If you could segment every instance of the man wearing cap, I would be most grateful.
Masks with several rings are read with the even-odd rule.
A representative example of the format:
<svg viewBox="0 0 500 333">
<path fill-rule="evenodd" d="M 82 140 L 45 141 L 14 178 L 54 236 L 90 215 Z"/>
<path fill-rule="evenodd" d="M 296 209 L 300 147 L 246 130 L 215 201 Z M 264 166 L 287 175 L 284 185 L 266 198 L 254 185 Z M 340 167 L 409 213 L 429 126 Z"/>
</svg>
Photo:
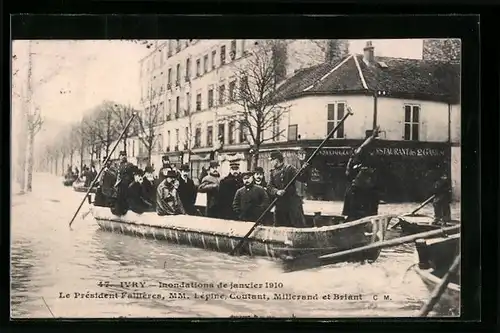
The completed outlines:
<svg viewBox="0 0 500 333">
<path fill-rule="evenodd" d="M 197 190 L 195 185 L 192 179 L 188 176 L 190 169 L 188 164 L 182 164 L 180 168 L 180 176 L 178 180 L 179 184 L 178 186 L 179 196 L 185 210 L 188 215 L 196 215 L 196 210 L 195 206 L 197 195 Z"/>
<path fill-rule="evenodd" d="M 158 180 L 159 183 L 161 183 L 165 178 L 163 170 L 166 169 L 172 169 L 172 167 L 168 156 L 164 155 L 163 157 L 162 155 L 162 166 L 159 171 Z"/>
<path fill-rule="evenodd" d="M 117 197 L 114 206 L 112 210 L 113 214 L 120 216 L 125 214 L 128 210 L 127 203 L 127 194 L 128 188 L 130 184 L 134 179 L 134 165 L 127 161 L 126 151 L 120 151 L 120 163 L 118 167 L 118 173 L 117 180 L 114 187 L 115 187 L 117 193 Z"/>
<path fill-rule="evenodd" d="M 202 193 L 206 193 L 206 209 L 205 216 L 215 218 L 221 217 L 219 210 L 220 206 L 219 197 L 219 190 L 220 180 L 219 182 L 220 175 L 218 171 L 219 163 L 216 161 L 210 161 L 208 175 L 203 178 L 198 188 L 198 192 Z"/>
<path fill-rule="evenodd" d="M 236 192 L 244 186 L 239 169 L 241 164 L 237 161 L 231 161 L 230 164 L 230 173 L 224 178 L 220 181 L 219 194 L 220 209 L 219 214 L 220 218 L 232 220 L 237 220 L 237 214 L 233 210 L 233 203 Z"/>
<path fill-rule="evenodd" d="M 156 208 L 157 214 L 160 216 L 173 215 L 186 214 L 180 198 L 178 190 L 174 183 L 176 179 L 177 174 L 173 170 L 169 169 L 163 169 L 163 173 L 164 177 L 163 181 L 158 185 L 157 191 L 156 198 L 157 196 Z"/>
<path fill-rule="evenodd" d="M 267 186 L 267 182 L 265 180 L 263 167 L 256 167 L 253 174 L 253 181 L 255 185 L 258 185 L 264 188 L 268 187 Z"/>
<path fill-rule="evenodd" d="M 138 214 L 142 214 L 146 211 L 150 210 L 153 205 L 150 201 L 145 194 L 142 186 L 143 182 L 144 172 L 140 169 L 135 166 L 132 168 L 132 172 L 134 179 L 130 184 L 127 191 L 127 204 L 129 209 Z"/>
<path fill-rule="evenodd" d="M 254 184 L 253 176 L 253 172 L 246 172 L 242 175 L 244 186 L 237 190 L 232 205 L 234 211 L 238 220 L 255 222 L 265 210 L 269 204 L 269 199 L 266 191 L 263 187 Z"/>
<path fill-rule="evenodd" d="M 283 156 L 280 151 L 273 151 L 270 156 L 271 163 L 273 167 L 271 171 L 268 189 L 270 196 L 274 197 L 278 197 L 275 208 L 274 217 L 274 222 L 277 227 L 281 226 L 302 227 L 306 226 L 303 208 L 302 198 L 297 193 L 295 182 L 294 182 L 288 187 L 286 191 L 284 190 L 286 186 L 298 172 L 296 168 L 290 165 L 285 164 Z"/>
</svg>

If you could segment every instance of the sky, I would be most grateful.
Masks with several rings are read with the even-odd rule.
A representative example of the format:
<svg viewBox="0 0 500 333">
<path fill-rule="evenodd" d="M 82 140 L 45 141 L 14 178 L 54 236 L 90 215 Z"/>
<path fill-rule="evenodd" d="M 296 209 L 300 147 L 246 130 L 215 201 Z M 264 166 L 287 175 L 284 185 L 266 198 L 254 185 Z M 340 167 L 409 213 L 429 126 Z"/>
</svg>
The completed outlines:
<svg viewBox="0 0 500 333">
<path fill-rule="evenodd" d="M 33 77 L 35 95 L 34 100 L 42 111 L 42 116 L 49 120 L 53 124 L 67 124 L 80 120 L 83 114 L 106 99 L 119 103 L 130 104 L 137 106 L 140 98 L 140 90 L 139 77 L 140 73 L 139 60 L 152 51 L 141 44 L 125 41 L 58 41 L 42 40 L 31 42 L 32 51 Z M 376 55 L 409 58 L 422 58 L 422 39 L 409 39 L 389 40 L 372 40 Z M 13 41 L 13 54 L 16 56 L 12 63 L 13 71 L 20 70 L 13 78 L 13 93 L 14 101 L 21 93 L 21 89 L 26 83 L 28 63 L 28 49 L 29 41 Z M 362 53 L 367 40 L 350 40 L 350 53 Z M 40 136 L 49 135 L 46 130 Z M 46 83 L 41 82 L 43 78 L 48 78 Z M 48 132 L 54 132 L 51 127 Z"/>
</svg>

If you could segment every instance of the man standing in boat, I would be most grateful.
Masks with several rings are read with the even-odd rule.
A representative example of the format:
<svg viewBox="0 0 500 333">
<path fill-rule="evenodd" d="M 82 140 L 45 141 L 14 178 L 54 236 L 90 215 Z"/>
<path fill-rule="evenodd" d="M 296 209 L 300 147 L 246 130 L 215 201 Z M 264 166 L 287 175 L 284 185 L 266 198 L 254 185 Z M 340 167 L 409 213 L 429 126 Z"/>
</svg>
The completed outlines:
<svg viewBox="0 0 500 333">
<path fill-rule="evenodd" d="M 206 209 L 205 216 L 214 218 L 218 218 L 220 215 L 219 210 L 220 204 L 219 199 L 219 195 L 220 175 L 218 171 L 219 163 L 216 161 L 210 161 L 208 175 L 203 178 L 198 188 L 198 192 L 202 193 L 206 193 Z"/>
<path fill-rule="evenodd" d="M 196 215 L 196 210 L 195 206 L 197 195 L 197 189 L 192 179 L 190 179 L 188 175 L 190 170 L 189 164 L 182 164 L 180 168 L 179 187 L 178 186 L 179 196 L 185 210 L 188 215 Z"/>
<path fill-rule="evenodd" d="M 126 195 L 128 208 L 137 214 L 141 214 L 151 209 L 153 205 L 150 201 L 145 194 L 142 186 L 144 177 L 144 172 L 140 169 L 135 166 L 132 168 L 132 172 L 134 179 L 128 187 L 127 193 Z"/>
<path fill-rule="evenodd" d="M 269 198 L 266 191 L 263 187 L 254 184 L 253 176 L 253 172 L 247 172 L 242 175 L 244 186 L 237 190 L 232 205 L 232 207 L 236 215 L 238 220 L 255 222 L 269 205 Z"/>
<path fill-rule="evenodd" d="M 376 167 L 374 161 L 374 152 L 373 143 L 380 129 L 377 127 L 361 146 L 355 149 L 347 164 L 346 173 L 349 182 L 346 190 L 342 214 L 347 217 L 347 222 L 364 217 L 378 214 L 379 197 L 376 186 Z"/>
<path fill-rule="evenodd" d="M 117 193 L 117 197 L 114 205 L 112 209 L 112 213 L 119 216 L 126 214 L 128 209 L 127 204 L 127 194 L 128 188 L 130 184 L 134 179 L 134 165 L 127 161 L 126 151 L 120 151 L 119 155 L 120 159 L 120 163 L 118 167 L 118 175 L 117 180 L 114 186 Z"/>
<path fill-rule="evenodd" d="M 156 198 L 157 196 L 156 208 L 157 214 L 160 216 L 173 215 L 186 214 L 186 213 L 181 201 L 178 190 L 174 183 L 176 179 L 177 175 L 174 170 L 168 169 L 163 169 L 163 173 L 164 177 L 163 181 L 158 185 L 157 191 Z"/>
<path fill-rule="evenodd" d="M 270 159 L 273 169 L 272 168 L 268 187 L 268 191 L 271 197 L 279 197 L 276 203 L 274 215 L 274 225 L 277 226 L 306 227 L 306 223 L 304 215 L 302 198 L 298 195 L 295 182 L 290 185 L 285 192 L 284 189 L 297 173 L 299 171 L 294 167 L 284 163 L 284 157 L 280 151 L 273 151 L 270 155 Z"/>
<path fill-rule="evenodd" d="M 149 166 L 146 166 L 143 178 L 142 185 L 143 191 L 145 196 L 148 200 L 150 202 L 154 205 L 156 201 L 156 188 L 155 179 L 152 166 L 147 165 Z"/>
<path fill-rule="evenodd" d="M 443 173 L 439 179 L 435 182 L 433 192 L 435 196 L 433 203 L 435 219 L 435 224 L 444 224 L 451 220 L 451 210 L 450 208 L 452 196 L 452 187 L 448 177 L 446 173 Z"/>
<path fill-rule="evenodd" d="M 116 182 L 117 178 L 117 174 L 112 167 L 112 162 L 108 160 L 106 164 L 103 165 L 104 170 L 102 172 L 99 180 L 95 198 L 94 205 L 99 206 L 108 207 L 112 207 L 116 196 L 116 192 L 114 186 Z M 103 163 L 105 162 L 107 157 L 103 157 Z"/>
<path fill-rule="evenodd" d="M 219 213 L 219 217 L 224 219 L 235 220 L 237 219 L 237 214 L 233 210 L 233 201 L 235 197 L 236 192 L 244 186 L 240 173 L 240 163 L 237 161 L 231 161 L 230 164 L 230 173 L 220 181 L 219 194 L 220 209 Z"/>
</svg>

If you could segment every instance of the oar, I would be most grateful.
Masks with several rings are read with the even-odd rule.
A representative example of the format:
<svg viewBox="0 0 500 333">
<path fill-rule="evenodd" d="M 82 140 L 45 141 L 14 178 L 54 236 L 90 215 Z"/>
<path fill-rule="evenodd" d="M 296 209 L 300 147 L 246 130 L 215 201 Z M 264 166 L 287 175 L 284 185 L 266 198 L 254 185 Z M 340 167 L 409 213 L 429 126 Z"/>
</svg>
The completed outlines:
<svg viewBox="0 0 500 333">
<path fill-rule="evenodd" d="M 404 216 L 413 215 L 425 206 L 434 199 L 436 195 L 433 195 L 426 200 L 418 207 L 411 212 L 399 216 Z M 401 222 L 401 220 L 399 220 L 399 221 L 387 229 L 388 230 L 390 230 L 398 226 Z"/>
<path fill-rule="evenodd" d="M 106 158 L 99 172 L 93 180 L 81 202 L 73 216 L 69 224 L 70 229 L 74 220 L 84 203 L 93 187 L 97 181 L 104 170 L 106 165 L 108 161 L 120 142 L 121 139 L 137 114 L 136 112 L 133 112 L 131 117 L 127 123 L 125 127 L 116 141 L 113 147 Z"/>
<path fill-rule="evenodd" d="M 453 274 L 457 269 L 460 263 L 461 259 L 460 253 L 455 259 L 448 271 L 442 279 L 440 283 L 433 291 L 431 297 L 425 305 L 421 309 L 419 315 L 421 317 L 426 317 L 434 307 L 440 299 L 447 287 L 450 282 L 451 278 Z"/>
<path fill-rule="evenodd" d="M 298 177 L 305 169 L 312 159 L 316 156 L 319 151 L 324 145 L 334 134 L 336 132 L 349 116 L 353 114 L 351 108 L 347 107 L 346 113 L 340 121 L 330 132 L 327 136 L 319 145 L 290 181 L 288 183 L 284 188 L 283 191 L 287 192 L 286 191 L 295 181 Z M 250 229 L 230 253 L 231 256 L 239 252 L 240 249 L 244 244 L 250 235 L 254 230 L 261 222 L 264 217 L 274 206 L 280 197 L 276 196 L 272 202 L 268 206 Z"/>
<path fill-rule="evenodd" d="M 414 241 L 421 238 L 427 238 L 435 236 L 442 236 L 459 230 L 461 225 L 457 225 L 436 230 L 429 231 L 411 235 L 381 242 L 378 242 L 363 246 L 330 254 L 319 256 L 312 254 L 306 254 L 306 255 L 294 258 L 283 258 L 284 269 L 289 272 L 293 271 L 310 269 L 338 262 L 346 257 L 358 254 L 365 251 L 372 250 L 376 250 L 396 246 Z"/>
</svg>

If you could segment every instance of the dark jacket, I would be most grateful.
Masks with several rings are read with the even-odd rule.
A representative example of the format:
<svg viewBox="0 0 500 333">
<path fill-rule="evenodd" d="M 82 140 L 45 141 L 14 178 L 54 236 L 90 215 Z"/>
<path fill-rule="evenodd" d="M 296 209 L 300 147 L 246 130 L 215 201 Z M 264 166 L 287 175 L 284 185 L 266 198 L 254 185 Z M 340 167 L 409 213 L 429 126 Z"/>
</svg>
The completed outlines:
<svg viewBox="0 0 500 333">
<path fill-rule="evenodd" d="M 159 185 L 157 189 L 157 193 L 156 198 L 157 198 L 156 207 L 157 214 L 161 216 L 170 215 L 177 215 L 186 213 L 180 199 L 178 191 L 175 187 L 173 183 L 167 183 L 166 181 L 162 181 Z"/>
<path fill-rule="evenodd" d="M 233 174 L 229 174 L 224 178 L 220 181 L 219 192 L 219 201 L 220 205 L 219 216 L 221 218 L 226 219 L 237 220 L 237 214 L 233 211 L 232 207 L 236 192 L 242 187 L 244 186 L 243 182 L 240 176 L 234 176 Z"/>
<path fill-rule="evenodd" d="M 205 216 L 210 217 L 215 217 L 215 218 L 219 217 L 219 187 L 220 183 L 219 178 L 219 173 L 215 174 L 210 174 L 204 177 L 202 181 L 198 187 L 198 192 L 202 193 L 206 193 L 207 197 L 206 202 L 206 212 Z"/>
<path fill-rule="evenodd" d="M 434 203 L 445 204 L 450 204 L 452 200 L 452 189 L 451 182 L 447 179 L 439 179 L 439 180 L 435 182 L 433 189 L 433 194 L 437 195 L 436 196 L 434 200 Z"/>
<path fill-rule="evenodd" d="M 146 199 L 154 205 L 156 202 L 156 189 L 155 184 L 154 184 L 148 180 L 149 179 L 144 178 L 142 184 L 142 190 L 144 195 Z"/>
<path fill-rule="evenodd" d="M 282 197 L 277 200 L 275 208 L 275 226 L 285 226 L 302 227 L 306 226 L 305 221 L 302 198 L 298 196 L 295 183 L 292 183 L 288 188 Z M 296 168 L 290 165 L 284 165 L 278 169 L 271 170 L 271 172 L 268 187 L 268 192 L 271 197 L 276 197 L 278 190 L 283 190 L 288 183 L 290 182 L 297 172 Z"/>
<path fill-rule="evenodd" d="M 251 184 L 249 187 L 243 186 L 242 188 L 238 189 L 233 200 L 232 207 L 239 220 L 246 221 L 250 221 L 255 222 L 257 220 L 267 207 L 269 203 L 269 198 L 265 189 L 260 186 Z"/>
<path fill-rule="evenodd" d="M 139 183 L 134 181 L 128 186 L 127 196 L 127 200 L 128 208 L 138 214 L 142 214 L 150 208 L 152 204 L 144 195 L 142 185 Z"/>
<path fill-rule="evenodd" d="M 197 189 L 192 179 L 191 180 L 188 176 L 186 182 L 180 176 L 178 180 L 179 182 L 179 186 L 178 190 L 180 199 L 185 209 L 187 214 L 191 215 L 195 215 L 196 213 L 195 205 L 197 196 Z"/>
<path fill-rule="evenodd" d="M 116 192 L 114 188 L 117 178 L 116 174 L 114 170 L 110 168 L 106 168 L 103 172 L 99 181 L 100 189 L 101 187 L 102 194 L 108 197 L 114 197 L 116 196 Z"/>
</svg>

